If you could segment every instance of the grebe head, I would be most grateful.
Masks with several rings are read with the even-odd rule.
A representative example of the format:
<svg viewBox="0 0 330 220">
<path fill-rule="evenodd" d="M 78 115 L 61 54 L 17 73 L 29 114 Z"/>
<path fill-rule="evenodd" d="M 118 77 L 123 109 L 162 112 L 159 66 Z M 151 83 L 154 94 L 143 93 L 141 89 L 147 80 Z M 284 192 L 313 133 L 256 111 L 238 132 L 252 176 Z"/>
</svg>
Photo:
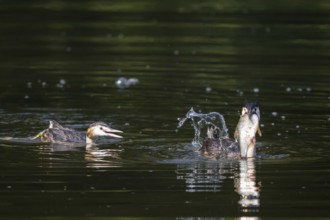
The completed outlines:
<svg viewBox="0 0 330 220">
<path fill-rule="evenodd" d="M 250 120 L 252 121 L 257 120 L 259 123 L 260 117 L 259 103 L 257 101 L 253 102 L 251 102 L 245 101 L 244 105 L 242 109 L 242 117 L 244 114 L 248 114 Z"/>
<path fill-rule="evenodd" d="M 107 136 L 115 138 L 122 138 L 122 136 L 113 133 L 122 133 L 122 131 L 110 128 L 106 123 L 101 122 L 97 122 L 90 125 L 87 131 L 86 137 L 87 141 L 87 143 L 93 143 L 92 141 L 95 137 L 102 136 Z"/>
</svg>

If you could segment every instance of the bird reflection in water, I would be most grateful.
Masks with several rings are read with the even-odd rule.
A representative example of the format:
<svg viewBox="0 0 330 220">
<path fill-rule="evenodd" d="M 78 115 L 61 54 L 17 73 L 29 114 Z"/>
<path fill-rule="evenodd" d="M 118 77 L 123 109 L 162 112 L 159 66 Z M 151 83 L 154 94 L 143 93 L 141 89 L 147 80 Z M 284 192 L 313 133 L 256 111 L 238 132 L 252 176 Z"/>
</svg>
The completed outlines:
<svg viewBox="0 0 330 220">
<path fill-rule="evenodd" d="M 260 183 L 257 184 L 255 166 L 255 158 L 248 158 L 240 161 L 224 162 L 206 162 L 206 161 L 187 164 L 177 164 L 177 179 L 184 180 L 186 184 L 186 192 L 221 192 L 224 182 L 229 180 L 234 179 L 234 189 L 240 196 L 238 203 L 243 213 L 253 213 L 259 211 L 260 202 L 259 198 L 260 196 Z"/>
<path fill-rule="evenodd" d="M 45 157 L 45 161 L 51 161 L 47 166 L 45 162 L 42 164 L 45 166 L 51 167 L 55 164 L 52 158 L 61 158 L 60 162 L 62 163 L 66 162 L 72 163 L 75 159 L 78 161 L 83 161 L 81 158 L 85 158 L 84 159 L 84 163 L 87 168 L 107 168 L 122 167 L 123 165 L 121 155 L 123 151 L 122 149 L 114 148 L 107 148 L 95 147 L 87 149 L 83 147 L 79 148 L 73 148 L 69 146 L 65 145 L 55 144 L 50 145 L 46 145 L 40 146 L 40 154 Z"/>
<path fill-rule="evenodd" d="M 247 158 L 249 159 L 239 161 L 240 169 L 239 173 L 237 173 L 234 179 L 234 184 L 236 192 L 240 195 L 240 199 L 239 203 L 241 206 L 243 212 L 258 212 L 258 208 L 260 205 L 260 199 L 259 201 L 260 193 L 260 186 L 261 184 L 256 182 L 255 159 L 253 158 Z"/>
<path fill-rule="evenodd" d="M 117 167 L 121 167 L 122 165 L 122 161 L 120 156 L 123 150 L 121 149 L 100 149 L 96 147 L 88 149 L 87 149 L 85 153 L 85 161 L 87 162 L 86 167 L 91 168 L 107 168 L 111 167 L 112 168 Z"/>
</svg>

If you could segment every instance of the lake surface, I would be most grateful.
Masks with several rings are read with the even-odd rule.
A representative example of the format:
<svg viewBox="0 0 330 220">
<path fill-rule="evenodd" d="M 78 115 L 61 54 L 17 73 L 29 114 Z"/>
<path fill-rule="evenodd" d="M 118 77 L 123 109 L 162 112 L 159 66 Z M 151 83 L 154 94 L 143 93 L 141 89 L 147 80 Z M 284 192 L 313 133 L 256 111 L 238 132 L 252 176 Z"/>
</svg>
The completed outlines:
<svg viewBox="0 0 330 220">
<path fill-rule="evenodd" d="M 68 127 L 84 132 L 91 122 L 103 121 L 124 132 L 124 139 L 117 143 L 100 145 L 90 149 L 38 144 L 21 141 L 0 143 L 0 216 L 7 219 L 80 219 L 84 217 L 91 219 L 161 219 L 210 219 L 313 218 L 329 218 L 330 194 L 329 134 L 330 122 L 330 16 L 330 4 L 326 1 L 278 1 L 271 3 L 260 1 L 239 2 L 235 1 L 114 1 L 110 2 L 98 0 L 76 2 L 62 1 L 2 2 L 0 20 L 0 138 L 12 137 L 18 140 L 33 136 L 48 126 L 48 120 L 55 120 Z M 262 137 L 257 137 L 259 157 L 249 160 L 214 160 L 202 157 L 191 143 L 195 132 L 188 122 L 178 130 L 178 123 L 191 107 L 200 112 L 219 112 L 224 116 L 232 138 L 242 105 L 245 99 L 260 101 Z M 138 79 L 138 83 L 123 89 L 116 86 L 116 80 L 121 77 Z"/>
</svg>

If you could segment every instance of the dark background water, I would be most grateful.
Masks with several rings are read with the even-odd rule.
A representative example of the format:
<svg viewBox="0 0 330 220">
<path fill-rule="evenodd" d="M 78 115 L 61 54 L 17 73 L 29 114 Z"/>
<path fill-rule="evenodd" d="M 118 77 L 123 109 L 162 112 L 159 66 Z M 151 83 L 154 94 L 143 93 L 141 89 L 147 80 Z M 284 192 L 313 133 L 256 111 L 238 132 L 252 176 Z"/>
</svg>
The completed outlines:
<svg viewBox="0 0 330 220">
<path fill-rule="evenodd" d="M 179 219 L 250 217 L 256 219 L 266 217 L 291 217 L 324 218 L 329 216 L 330 183 L 329 168 L 330 89 L 329 85 L 330 7 L 328 1 L 183 1 L 1 1 L 0 16 L 0 137 L 31 137 L 46 127 L 49 119 L 54 119 L 66 126 L 84 131 L 91 122 L 102 120 L 125 132 L 123 141 L 115 144 L 99 146 L 89 150 L 59 146 L 37 145 L 26 143 L 0 143 L 0 215 L 7 218 L 54 217 L 154 218 L 169 217 Z M 216 161 L 201 157 L 191 143 L 194 133 L 188 123 L 177 130 L 178 118 L 182 118 L 191 107 L 204 112 L 216 111 L 224 114 L 231 136 L 237 123 L 241 106 L 245 99 L 256 99 L 260 102 L 263 137 L 257 139 L 260 158 L 250 161 Z M 138 84 L 125 89 L 116 88 L 115 82 L 120 77 L 133 77 L 139 80 Z"/>
</svg>

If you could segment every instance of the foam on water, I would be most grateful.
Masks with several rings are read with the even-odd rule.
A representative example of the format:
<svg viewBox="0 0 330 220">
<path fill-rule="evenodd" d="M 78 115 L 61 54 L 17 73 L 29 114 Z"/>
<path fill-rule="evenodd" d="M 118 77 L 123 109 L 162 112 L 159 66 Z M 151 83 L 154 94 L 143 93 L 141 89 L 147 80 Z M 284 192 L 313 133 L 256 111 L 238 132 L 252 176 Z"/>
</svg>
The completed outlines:
<svg viewBox="0 0 330 220">
<path fill-rule="evenodd" d="M 182 127 L 184 123 L 188 120 L 190 120 L 191 124 L 191 125 L 194 129 L 195 133 L 192 143 L 194 146 L 198 146 L 202 143 L 203 139 L 203 137 L 201 136 L 203 128 L 213 127 L 219 131 L 219 137 L 227 137 L 228 135 L 228 130 L 223 115 L 217 112 L 210 112 L 205 114 L 203 113 L 196 113 L 192 107 L 186 114 L 185 118 L 178 119 L 179 121 L 177 128 L 178 128 Z"/>
</svg>

